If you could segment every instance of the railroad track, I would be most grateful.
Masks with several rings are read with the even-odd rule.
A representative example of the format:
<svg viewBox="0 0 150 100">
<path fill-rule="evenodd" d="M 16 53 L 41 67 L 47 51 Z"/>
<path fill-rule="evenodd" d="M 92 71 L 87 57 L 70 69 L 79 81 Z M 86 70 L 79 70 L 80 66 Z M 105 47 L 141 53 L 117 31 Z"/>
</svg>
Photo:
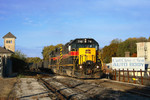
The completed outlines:
<svg viewBox="0 0 150 100">
<path fill-rule="evenodd" d="M 63 84 L 59 82 L 55 81 L 51 79 L 44 79 L 40 78 L 39 81 L 43 83 L 46 87 L 58 96 L 58 99 L 65 100 L 78 100 L 85 99 L 83 100 L 89 99 L 85 96 L 87 95 L 80 94 L 82 93 L 78 91 L 70 88 Z"/>
<path fill-rule="evenodd" d="M 109 80 L 104 80 L 103 82 L 106 84 L 111 84 L 117 86 L 118 91 L 120 89 L 122 91 L 128 92 L 134 94 L 142 96 L 149 97 L 150 99 L 150 87 L 149 86 L 145 86 L 141 85 L 128 83 L 122 82 L 113 81 Z M 100 84 L 104 87 L 106 87 L 106 85 Z"/>
<path fill-rule="evenodd" d="M 66 100 L 65 99 L 64 95 L 63 95 L 60 93 L 48 83 L 44 80 L 41 78 L 39 78 L 38 81 L 44 84 L 49 90 L 57 95 L 57 99 L 58 98 L 62 100 Z"/>
<path fill-rule="evenodd" d="M 100 90 L 105 90 L 104 88 L 98 87 L 97 86 L 93 84 L 85 83 L 84 82 L 80 80 L 67 78 L 58 80 L 55 78 L 42 78 L 38 80 L 48 87 L 48 89 L 49 89 L 55 93 L 59 96 L 59 99 L 63 100 L 67 99 L 65 100 L 92 100 L 97 98 L 96 96 L 95 98 L 96 92 L 97 94 L 100 93 Z M 100 100 L 100 97 L 99 98 Z"/>
<path fill-rule="evenodd" d="M 125 97 L 129 96 L 129 100 L 135 99 L 136 97 L 136 100 L 145 99 L 149 98 L 149 95 L 144 95 L 137 90 L 131 89 L 133 90 L 124 91 L 124 92 L 117 90 L 115 90 L 105 85 L 101 84 L 96 84 L 93 82 L 87 82 L 83 80 L 68 77 L 60 76 L 53 76 L 55 77 L 45 78 L 39 78 L 38 80 L 44 84 L 47 88 L 57 95 L 58 99 L 63 100 L 94 100 L 92 99 L 97 100 L 102 99 L 100 100 L 107 99 L 116 99 L 121 98 L 121 99 Z M 118 83 L 117 84 L 114 82 L 113 84 L 111 83 L 113 85 L 117 85 Z M 107 83 L 105 80 L 104 83 L 106 82 Z M 97 81 L 96 79 L 95 81 Z"/>
</svg>

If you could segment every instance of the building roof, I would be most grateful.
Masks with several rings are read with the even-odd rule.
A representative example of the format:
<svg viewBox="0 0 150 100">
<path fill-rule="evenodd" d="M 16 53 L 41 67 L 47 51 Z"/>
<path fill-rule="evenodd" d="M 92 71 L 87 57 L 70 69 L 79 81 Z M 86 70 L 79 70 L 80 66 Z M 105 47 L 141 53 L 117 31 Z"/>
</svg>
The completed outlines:
<svg viewBox="0 0 150 100">
<path fill-rule="evenodd" d="M 15 38 L 16 40 L 16 37 L 10 32 L 6 34 L 3 38 Z"/>
<path fill-rule="evenodd" d="M 6 48 L 0 47 L 0 53 L 14 53 L 12 51 L 8 50 L 4 49 Z"/>
</svg>

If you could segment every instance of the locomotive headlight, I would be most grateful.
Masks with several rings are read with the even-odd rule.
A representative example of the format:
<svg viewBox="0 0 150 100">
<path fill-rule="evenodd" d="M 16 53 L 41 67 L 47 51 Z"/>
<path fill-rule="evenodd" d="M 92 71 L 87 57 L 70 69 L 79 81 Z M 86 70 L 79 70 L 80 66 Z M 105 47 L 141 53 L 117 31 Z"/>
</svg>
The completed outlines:
<svg viewBox="0 0 150 100">
<path fill-rule="evenodd" d="M 80 70 L 82 67 L 83 66 L 79 66 Z"/>
<path fill-rule="evenodd" d="M 95 66 L 98 68 L 99 68 L 99 66 Z"/>
</svg>

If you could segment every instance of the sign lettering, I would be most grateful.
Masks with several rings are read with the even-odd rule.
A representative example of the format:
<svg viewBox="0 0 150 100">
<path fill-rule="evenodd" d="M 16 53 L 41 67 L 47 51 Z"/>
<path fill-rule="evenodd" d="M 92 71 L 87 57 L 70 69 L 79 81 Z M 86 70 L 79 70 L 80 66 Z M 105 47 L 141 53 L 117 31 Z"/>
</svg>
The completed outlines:
<svg viewBox="0 0 150 100">
<path fill-rule="evenodd" d="M 112 67 L 113 69 L 117 69 L 118 71 L 118 69 L 122 70 L 123 69 L 128 70 L 126 69 L 130 70 L 134 70 L 132 69 L 137 70 L 141 70 L 139 69 L 145 70 L 145 61 L 144 57 L 112 57 Z"/>
</svg>

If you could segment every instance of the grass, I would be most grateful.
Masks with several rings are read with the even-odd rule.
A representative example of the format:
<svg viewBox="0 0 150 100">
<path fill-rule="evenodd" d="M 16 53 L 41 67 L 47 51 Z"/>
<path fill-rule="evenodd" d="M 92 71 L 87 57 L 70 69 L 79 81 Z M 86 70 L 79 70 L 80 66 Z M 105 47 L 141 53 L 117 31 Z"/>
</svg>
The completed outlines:
<svg viewBox="0 0 150 100">
<path fill-rule="evenodd" d="M 20 74 L 16 77 L 19 78 L 25 78 L 26 76 L 22 74 Z"/>
</svg>

